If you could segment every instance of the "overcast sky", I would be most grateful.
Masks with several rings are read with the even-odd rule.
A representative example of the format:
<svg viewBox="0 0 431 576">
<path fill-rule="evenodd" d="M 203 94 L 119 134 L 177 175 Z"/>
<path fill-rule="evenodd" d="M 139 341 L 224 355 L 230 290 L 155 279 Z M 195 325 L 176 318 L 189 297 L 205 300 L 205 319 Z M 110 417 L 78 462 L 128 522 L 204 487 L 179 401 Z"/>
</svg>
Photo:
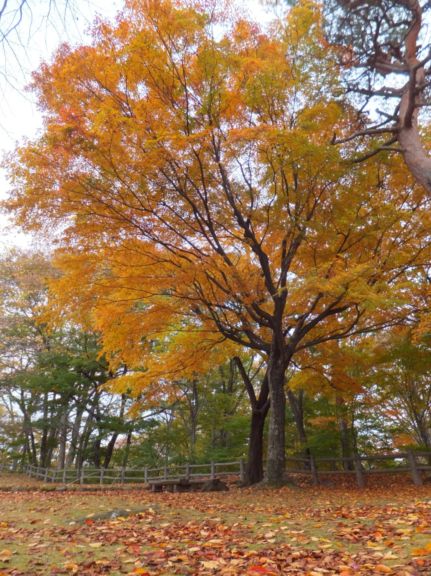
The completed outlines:
<svg viewBox="0 0 431 576">
<path fill-rule="evenodd" d="M 32 95 L 25 91 L 24 87 L 29 83 L 32 70 L 36 69 L 42 61 L 49 60 L 59 43 L 66 41 L 72 44 L 85 43 L 87 29 L 97 14 L 110 18 L 114 16 L 123 4 L 121 0 L 69 0 L 70 8 L 64 14 L 62 9 L 47 16 L 50 4 L 54 4 L 47 0 L 37 0 L 28 4 L 34 5 L 33 12 L 24 12 L 23 19 L 16 32 L 8 36 L 9 45 L 3 46 L 3 51 L 0 50 L 0 147 L 1 155 L 14 149 L 16 143 L 27 137 L 32 138 L 41 127 L 41 118 Z M 0 214 L 0 253 L 13 245 L 26 246 L 34 242 L 9 224 L 5 216 Z M 258 21 L 267 20 L 270 12 L 263 8 L 259 0 L 243 0 L 250 12 Z M 0 172 L 0 198 L 6 198 L 8 185 L 3 173 Z M 62 7 L 68 5 L 68 0 L 58 0 L 56 4 Z M 2 19 L 0 24 L 2 34 L 8 20 Z M 17 5 L 20 0 L 15 0 L 10 4 Z"/>
</svg>

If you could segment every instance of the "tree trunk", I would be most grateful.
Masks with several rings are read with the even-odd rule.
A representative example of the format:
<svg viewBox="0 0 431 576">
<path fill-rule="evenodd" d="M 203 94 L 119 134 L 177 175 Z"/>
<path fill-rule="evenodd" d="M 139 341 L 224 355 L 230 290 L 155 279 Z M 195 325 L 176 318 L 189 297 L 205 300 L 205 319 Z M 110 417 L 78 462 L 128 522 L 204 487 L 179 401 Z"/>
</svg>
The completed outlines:
<svg viewBox="0 0 431 576">
<path fill-rule="evenodd" d="M 68 422 L 68 417 L 67 404 L 64 404 L 60 422 L 59 439 L 59 450 L 57 462 L 57 468 L 61 469 L 65 468 L 66 462 L 66 446 L 67 442 Z"/>
<path fill-rule="evenodd" d="M 417 438 L 421 444 L 422 443 L 425 448 L 428 453 L 431 448 L 428 421 L 423 412 L 421 415 L 416 412 L 413 415 L 413 419 L 416 425 Z M 431 465 L 431 455 L 427 457 L 428 465 Z"/>
<path fill-rule="evenodd" d="M 284 387 L 285 373 L 286 369 L 281 358 L 270 358 L 268 370 L 268 379 L 271 409 L 270 407 L 267 465 L 267 478 L 268 484 L 275 486 L 280 485 L 284 482 L 285 462 L 285 420 L 286 398 Z"/>
<path fill-rule="evenodd" d="M 198 390 L 197 381 L 193 379 L 192 386 L 192 392 L 191 396 L 187 396 L 189 407 L 190 424 L 189 427 L 189 461 L 193 463 L 195 462 L 196 444 L 197 435 L 198 419 L 198 415 L 200 407 Z"/>
<path fill-rule="evenodd" d="M 114 452 L 115 445 L 119 435 L 119 431 L 117 429 L 112 435 L 105 452 L 103 467 L 106 469 L 108 468 Z M 126 403 L 126 395 L 123 394 L 121 397 L 121 402 L 119 414 L 119 417 L 121 421 L 121 425 L 123 422 Z"/>
<path fill-rule="evenodd" d="M 53 409 L 50 415 L 50 420 L 48 424 L 49 427 L 49 431 L 47 439 L 45 456 L 44 463 L 41 465 L 46 468 L 51 467 L 52 458 L 58 435 L 59 429 L 58 431 L 57 419 Z"/>
<path fill-rule="evenodd" d="M 76 455 L 75 468 L 80 469 L 85 459 L 85 453 L 87 449 L 93 429 L 93 423 L 94 421 L 93 412 L 92 409 L 89 413 L 85 423 L 84 428 L 79 438 L 79 442 Z"/>
<path fill-rule="evenodd" d="M 49 430 L 48 419 L 49 415 L 48 398 L 48 393 L 45 393 L 43 397 L 43 406 L 42 427 L 42 431 L 40 445 L 40 449 L 39 458 L 40 466 L 45 467 L 47 458 L 48 446 L 48 434 Z"/>
<path fill-rule="evenodd" d="M 31 418 L 27 410 L 25 400 L 25 396 L 23 391 L 21 391 L 20 396 L 21 396 L 19 404 L 21 410 L 23 414 L 23 433 L 27 447 L 27 451 L 30 463 L 35 466 L 38 466 L 36 444 L 32 425 Z"/>
<path fill-rule="evenodd" d="M 133 431 L 132 432 L 132 429 L 128 431 L 126 443 L 122 464 L 123 468 L 127 468 L 128 461 L 130 452 L 130 448 L 131 444 Z"/>
<path fill-rule="evenodd" d="M 336 396 L 336 401 L 338 416 L 338 427 L 340 436 L 341 454 L 343 461 L 343 470 L 353 470 L 354 466 L 351 460 L 353 453 L 353 449 L 351 433 L 346 416 L 346 408 L 343 400 L 340 396 Z"/>
<path fill-rule="evenodd" d="M 350 430 L 347 423 L 346 418 L 342 417 L 339 422 L 340 440 L 341 446 L 341 450 L 343 461 L 343 468 L 346 470 L 353 470 L 353 464 L 351 460 L 346 460 L 352 458 L 352 449 L 350 435 Z"/>
<path fill-rule="evenodd" d="M 84 406 L 77 405 L 76 412 L 72 427 L 70 443 L 68 452 L 66 460 L 66 466 L 68 467 L 72 466 L 77 452 L 81 428 L 82 418 L 84 411 Z"/>
<path fill-rule="evenodd" d="M 400 102 L 398 136 L 398 141 L 406 164 L 416 181 L 423 185 L 429 194 L 431 192 L 431 158 L 425 148 L 422 140 L 418 123 L 418 115 L 420 108 L 424 101 L 423 93 L 427 83 L 425 70 L 418 57 L 419 50 L 418 41 L 422 24 L 422 10 L 418 0 L 411 0 L 409 4 L 412 12 L 412 21 L 405 39 L 405 59 L 410 72 L 410 78 L 405 87 Z"/>
<path fill-rule="evenodd" d="M 248 449 L 248 460 L 246 470 L 246 477 L 245 482 L 248 486 L 262 481 L 264 476 L 263 461 L 263 441 L 265 420 L 269 409 L 269 402 L 266 398 L 265 404 L 261 407 L 252 411 L 250 435 Z"/>
<path fill-rule="evenodd" d="M 245 485 L 251 485 L 260 482 L 264 478 L 263 461 L 263 440 L 265 420 L 270 406 L 269 397 L 268 372 L 266 373 L 262 381 L 260 388 L 259 396 L 257 398 L 252 382 L 239 357 L 236 357 L 231 361 L 237 365 L 251 403 L 252 413 L 250 433 L 248 449 L 248 459 L 245 476 Z"/>
<path fill-rule="evenodd" d="M 288 388 L 287 390 L 287 394 L 289 402 L 295 422 L 302 453 L 306 457 L 310 456 L 310 451 L 307 445 L 308 441 L 304 421 L 304 394 L 303 389 L 299 391 L 297 397 L 294 392 Z"/>
<path fill-rule="evenodd" d="M 99 436 L 93 441 L 92 450 L 92 460 L 96 468 L 100 468 L 101 466 L 101 437 Z"/>
</svg>

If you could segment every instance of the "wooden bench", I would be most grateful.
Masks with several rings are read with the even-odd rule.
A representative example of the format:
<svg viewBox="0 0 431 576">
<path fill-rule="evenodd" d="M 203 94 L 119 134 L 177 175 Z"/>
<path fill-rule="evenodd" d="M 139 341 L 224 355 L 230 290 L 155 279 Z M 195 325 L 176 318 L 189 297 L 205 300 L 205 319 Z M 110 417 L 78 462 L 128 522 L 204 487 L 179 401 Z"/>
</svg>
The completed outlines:
<svg viewBox="0 0 431 576">
<path fill-rule="evenodd" d="M 224 484 L 220 479 L 216 478 L 208 479 L 209 478 L 199 479 L 193 479 L 185 477 L 172 479 L 158 479 L 149 481 L 149 485 L 152 492 L 163 492 L 164 489 L 171 492 L 185 492 L 201 490 L 205 488 L 205 486 L 209 486 L 208 490 L 224 490 Z"/>
</svg>

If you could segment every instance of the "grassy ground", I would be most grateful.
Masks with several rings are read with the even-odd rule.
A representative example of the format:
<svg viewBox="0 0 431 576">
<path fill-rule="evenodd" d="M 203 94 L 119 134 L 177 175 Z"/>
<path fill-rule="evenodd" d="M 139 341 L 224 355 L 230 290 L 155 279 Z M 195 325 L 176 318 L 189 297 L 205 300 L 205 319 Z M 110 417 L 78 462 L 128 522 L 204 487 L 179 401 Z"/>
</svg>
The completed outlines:
<svg viewBox="0 0 431 576">
<path fill-rule="evenodd" d="M 299 575 L 312 576 L 339 575 L 343 576 L 391 574 L 398 576 L 431 574 L 431 486 L 416 488 L 409 483 L 385 479 L 360 492 L 353 487 L 335 488 L 286 488 L 275 490 L 233 488 L 227 493 L 152 494 L 146 491 L 68 492 L 37 491 L 17 492 L 0 492 L 0 576 L 23 576 L 72 574 L 93 575 L 97 574 L 158 576 L 181 575 Z M 21 484 L 16 478 L 2 476 L 0 486 Z M 27 488 L 42 486 L 23 480 Z"/>
</svg>

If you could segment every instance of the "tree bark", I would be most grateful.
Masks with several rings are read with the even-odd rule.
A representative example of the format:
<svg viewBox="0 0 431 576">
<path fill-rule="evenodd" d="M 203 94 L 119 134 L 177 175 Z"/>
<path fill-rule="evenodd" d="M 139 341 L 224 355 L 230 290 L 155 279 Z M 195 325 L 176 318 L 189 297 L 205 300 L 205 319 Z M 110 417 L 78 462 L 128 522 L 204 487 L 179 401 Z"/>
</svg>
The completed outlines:
<svg viewBox="0 0 431 576">
<path fill-rule="evenodd" d="M 187 399 L 189 407 L 189 414 L 190 418 L 189 427 L 189 461 L 193 463 L 195 462 L 196 450 L 197 431 L 198 423 L 198 415 L 200 407 L 198 390 L 197 381 L 193 379 L 192 386 L 191 395 L 187 395 Z"/>
<path fill-rule="evenodd" d="M 410 73 L 410 77 L 404 89 L 400 104 L 398 139 L 405 162 L 416 181 L 422 184 L 429 193 L 431 193 L 431 158 L 425 150 L 420 134 L 418 122 L 418 113 L 423 101 L 423 93 L 426 83 L 425 71 L 418 58 L 418 39 L 422 24 L 422 10 L 418 0 L 407 0 L 406 3 L 412 12 L 412 21 L 405 40 L 405 57 Z"/>
<path fill-rule="evenodd" d="M 92 461 L 94 465 L 97 469 L 101 467 L 102 458 L 101 451 L 101 438 L 99 435 L 98 437 L 94 439 L 92 446 Z"/>
<path fill-rule="evenodd" d="M 252 412 L 248 450 L 248 459 L 245 474 L 245 485 L 251 485 L 262 481 L 264 477 L 263 458 L 263 442 L 265 421 L 270 407 L 269 396 L 268 373 L 263 378 L 258 397 L 257 398 L 252 382 L 239 357 L 234 357 L 233 361 L 236 365 L 243 380 L 251 404 Z"/>
<path fill-rule="evenodd" d="M 40 465 L 44 467 L 46 466 L 48 447 L 48 437 L 49 427 L 48 422 L 49 416 L 48 397 L 48 393 L 44 393 L 43 400 L 42 430 L 40 445 L 39 458 Z"/>
<path fill-rule="evenodd" d="M 67 403 L 63 404 L 62 412 L 60 421 L 59 440 L 59 449 L 57 463 L 57 468 L 61 469 L 65 468 L 66 462 L 66 447 L 67 443 L 68 421 L 68 416 Z"/>
<path fill-rule="evenodd" d="M 248 459 L 246 469 L 245 485 L 251 485 L 257 483 L 263 480 L 264 476 L 263 459 L 263 449 L 264 429 L 266 417 L 269 409 L 269 402 L 267 397 L 262 406 L 252 411 L 250 434 L 248 450 Z"/>
<path fill-rule="evenodd" d="M 267 480 L 268 484 L 275 486 L 283 484 L 285 479 L 284 475 L 285 471 L 285 420 L 286 398 L 284 387 L 285 373 L 286 367 L 281 358 L 270 358 L 268 370 L 268 377 L 270 400 L 271 407 L 269 421 L 268 453 L 267 458 Z"/>
</svg>

